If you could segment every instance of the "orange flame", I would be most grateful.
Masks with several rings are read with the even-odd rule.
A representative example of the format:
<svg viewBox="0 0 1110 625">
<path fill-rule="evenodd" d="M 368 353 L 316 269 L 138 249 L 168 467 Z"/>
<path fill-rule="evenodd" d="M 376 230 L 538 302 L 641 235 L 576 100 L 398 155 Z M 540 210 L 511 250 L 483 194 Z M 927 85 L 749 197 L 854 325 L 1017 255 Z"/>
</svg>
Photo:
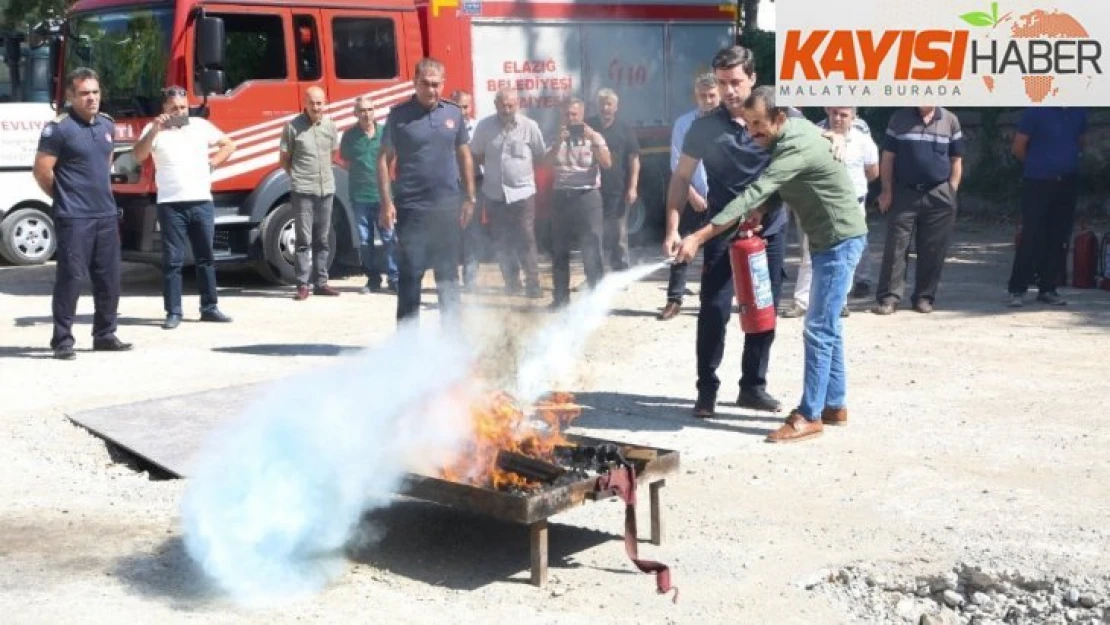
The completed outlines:
<svg viewBox="0 0 1110 625">
<path fill-rule="evenodd" d="M 509 451 L 547 461 L 553 461 L 556 447 L 570 445 L 561 432 L 570 422 L 581 414 L 581 408 L 575 404 L 571 393 L 553 393 L 533 406 L 527 412 L 508 392 L 493 391 L 472 402 L 470 408 L 472 427 L 471 439 L 466 449 L 454 463 L 441 469 L 440 476 L 452 481 L 497 489 L 512 488 L 533 491 L 542 485 L 517 474 L 500 469 L 497 462 L 500 450 Z"/>
</svg>

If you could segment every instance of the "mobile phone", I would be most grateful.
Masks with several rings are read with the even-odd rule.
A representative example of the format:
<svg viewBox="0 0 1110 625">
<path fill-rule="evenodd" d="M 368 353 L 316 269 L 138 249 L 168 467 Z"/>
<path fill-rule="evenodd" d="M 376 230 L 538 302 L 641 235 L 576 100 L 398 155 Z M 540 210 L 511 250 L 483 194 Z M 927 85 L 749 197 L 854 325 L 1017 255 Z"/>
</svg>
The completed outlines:
<svg viewBox="0 0 1110 625">
<path fill-rule="evenodd" d="M 189 117 L 185 115 L 173 115 L 168 118 L 164 124 L 164 127 L 169 128 L 180 128 L 189 124 Z"/>
<path fill-rule="evenodd" d="M 575 139 L 582 139 L 584 136 L 584 124 L 572 124 L 568 126 L 568 130 L 570 138 Z"/>
</svg>

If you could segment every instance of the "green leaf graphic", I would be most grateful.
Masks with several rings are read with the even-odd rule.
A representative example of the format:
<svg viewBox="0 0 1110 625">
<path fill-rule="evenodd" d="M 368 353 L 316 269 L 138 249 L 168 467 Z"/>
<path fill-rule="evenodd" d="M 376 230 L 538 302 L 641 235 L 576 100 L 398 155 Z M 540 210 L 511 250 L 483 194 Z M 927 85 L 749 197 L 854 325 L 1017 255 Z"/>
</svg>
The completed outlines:
<svg viewBox="0 0 1110 625">
<path fill-rule="evenodd" d="M 994 25 L 994 20 L 990 14 L 983 12 L 970 12 L 958 17 L 971 25 L 978 27 L 989 27 Z"/>
<path fill-rule="evenodd" d="M 994 24 L 998 24 L 998 3 L 993 1 L 991 5 L 992 15 L 992 20 Z"/>
</svg>

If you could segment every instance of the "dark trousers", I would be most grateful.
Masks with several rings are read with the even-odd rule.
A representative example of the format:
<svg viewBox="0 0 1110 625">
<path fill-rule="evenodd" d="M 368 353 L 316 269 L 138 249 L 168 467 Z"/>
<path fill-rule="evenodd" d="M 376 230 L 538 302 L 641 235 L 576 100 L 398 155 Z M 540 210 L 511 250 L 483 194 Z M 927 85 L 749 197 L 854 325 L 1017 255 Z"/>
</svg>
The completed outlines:
<svg viewBox="0 0 1110 625">
<path fill-rule="evenodd" d="M 1059 276 L 1063 275 L 1066 267 L 1066 248 L 1072 228 L 1078 197 L 1078 180 L 1073 175 L 1054 180 L 1023 180 L 1021 196 L 1022 230 L 1011 273 L 1008 289 L 1011 294 L 1025 294 L 1035 272 L 1040 293 L 1056 292 Z"/>
<path fill-rule="evenodd" d="M 398 321 L 420 318 L 421 287 L 424 276 L 429 269 L 433 271 L 438 295 L 441 318 L 445 322 L 457 317 L 461 304 L 458 281 L 458 264 L 461 229 L 458 210 L 412 210 L 398 207 L 396 228 L 399 263 L 397 314 Z"/>
<path fill-rule="evenodd" d="M 667 290 L 667 302 L 682 302 L 686 290 L 688 263 L 675 263 L 670 266 L 669 278 Z M 687 204 L 680 216 L 679 227 L 680 235 L 685 236 L 703 227 L 708 221 L 709 215 L 708 211 L 696 212 Z"/>
<path fill-rule="evenodd" d="M 534 228 L 535 220 L 535 196 L 508 204 L 499 201 L 487 199 L 486 206 L 494 239 L 499 264 L 506 286 L 515 286 L 520 284 L 520 270 L 523 269 L 525 284 L 532 289 L 539 286 L 537 245 Z"/>
<path fill-rule="evenodd" d="M 887 218 L 887 231 L 883 259 L 876 294 L 877 299 L 880 303 L 887 299 L 901 301 L 906 279 L 910 238 L 916 228 L 916 254 L 915 285 L 911 301 L 926 300 L 934 302 L 957 211 L 955 194 L 951 186 L 946 182 L 926 191 L 920 191 L 903 186 L 895 186 L 891 210 Z"/>
<path fill-rule="evenodd" d="M 603 227 L 601 194 L 597 189 L 581 190 L 568 190 L 556 189 L 553 203 L 552 234 L 553 260 L 552 264 L 554 301 L 559 304 L 569 302 L 570 260 L 572 247 L 577 244 L 581 253 L 588 284 L 593 289 L 605 274 L 602 256 L 602 239 Z"/>
<path fill-rule="evenodd" d="M 298 286 L 308 286 L 322 287 L 328 284 L 328 271 L 331 250 L 329 236 L 331 231 L 334 194 L 320 195 L 311 195 L 293 192 L 292 201 L 296 213 L 295 224 L 295 253 L 297 280 Z"/>
<path fill-rule="evenodd" d="M 721 382 L 716 373 L 724 354 L 726 332 L 733 308 L 734 286 L 729 250 L 730 242 L 728 235 L 720 235 L 703 246 L 703 267 L 700 290 L 700 304 L 697 326 L 697 387 L 699 395 L 716 396 Z M 775 331 L 745 335 L 741 367 L 740 389 L 763 390 L 766 386 L 766 378 Z M 784 275 L 785 233 L 779 232 L 765 237 L 768 268 L 771 280 L 774 305 L 778 307 Z"/>
<path fill-rule="evenodd" d="M 81 291 L 86 278 L 91 279 L 95 308 L 92 333 L 95 341 L 115 337 L 120 288 L 121 255 L 118 218 L 113 216 L 87 219 L 55 218 L 57 240 L 56 265 L 56 278 L 52 296 L 53 329 L 51 348 L 72 347 L 75 342 L 71 329 Z"/>
<path fill-rule="evenodd" d="M 629 257 L 627 220 L 628 206 L 625 202 L 623 195 L 602 195 L 603 213 L 603 247 L 604 255 L 608 258 L 610 268 L 614 271 L 622 271 L 628 268 L 630 261 Z"/>
<path fill-rule="evenodd" d="M 217 310 L 217 291 L 215 270 L 213 262 L 214 208 L 212 201 L 162 203 L 157 205 L 158 219 L 162 235 L 162 259 L 164 308 L 167 315 L 182 316 L 182 270 L 186 245 L 190 248 L 194 261 L 197 284 L 200 297 L 200 308 L 201 314 Z"/>
<path fill-rule="evenodd" d="M 490 242 L 490 238 L 487 226 L 483 221 L 483 201 L 480 197 L 474 208 L 473 214 L 465 228 L 462 228 L 462 242 L 461 247 L 463 271 L 462 283 L 469 288 L 476 287 L 477 280 L 480 263 L 487 258 Z"/>
</svg>

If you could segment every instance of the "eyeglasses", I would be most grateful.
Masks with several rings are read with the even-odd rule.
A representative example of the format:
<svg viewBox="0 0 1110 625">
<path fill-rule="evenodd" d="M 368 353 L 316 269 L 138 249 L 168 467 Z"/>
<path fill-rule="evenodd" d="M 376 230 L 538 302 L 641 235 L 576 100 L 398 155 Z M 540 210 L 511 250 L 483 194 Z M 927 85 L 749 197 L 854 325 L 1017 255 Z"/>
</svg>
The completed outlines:
<svg viewBox="0 0 1110 625">
<path fill-rule="evenodd" d="M 164 98 L 183 97 L 187 96 L 187 92 L 184 88 L 178 87 L 168 87 L 163 90 L 163 94 Z"/>
</svg>

